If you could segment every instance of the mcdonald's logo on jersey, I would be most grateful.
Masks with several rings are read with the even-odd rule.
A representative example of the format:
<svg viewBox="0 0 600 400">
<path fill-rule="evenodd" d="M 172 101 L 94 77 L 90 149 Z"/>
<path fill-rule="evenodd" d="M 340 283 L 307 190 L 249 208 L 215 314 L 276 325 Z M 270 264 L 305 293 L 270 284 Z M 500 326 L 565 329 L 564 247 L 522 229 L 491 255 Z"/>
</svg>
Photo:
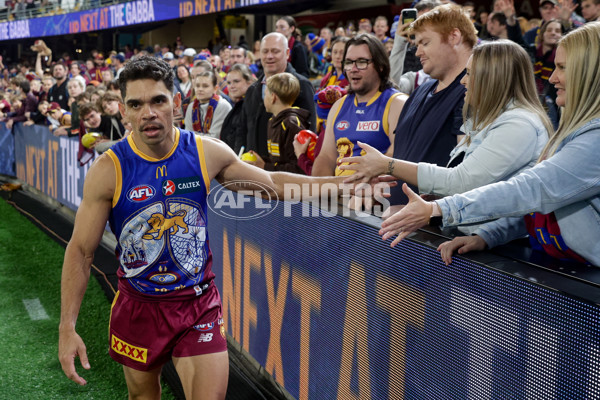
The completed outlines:
<svg viewBox="0 0 600 400">
<path fill-rule="evenodd" d="M 156 178 L 157 180 L 159 176 L 159 172 L 160 172 L 160 176 L 163 177 L 167 176 L 167 167 L 166 165 L 162 165 L 162 166 L 156 168 Z"/>
</svg>

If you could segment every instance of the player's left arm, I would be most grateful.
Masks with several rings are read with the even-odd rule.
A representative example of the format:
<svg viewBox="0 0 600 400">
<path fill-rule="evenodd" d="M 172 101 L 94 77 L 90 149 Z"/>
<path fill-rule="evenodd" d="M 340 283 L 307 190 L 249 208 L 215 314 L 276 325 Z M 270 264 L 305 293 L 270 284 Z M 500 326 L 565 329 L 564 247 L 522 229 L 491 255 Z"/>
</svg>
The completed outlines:
<svg viewBox="0 0 600 400">
<path fill-rule="evenodd" d="M 408 98 L 408 96 L 404 94 L 400 94 L 394 98 L 391 103 L 388 115 L 388 126 L 389 138 L 391 145 L 385 153 L 386 155 L 391 156 L 393 155 L 395 135 L 395 132 L 399 117 L 405 103 Z"/>
</svg>

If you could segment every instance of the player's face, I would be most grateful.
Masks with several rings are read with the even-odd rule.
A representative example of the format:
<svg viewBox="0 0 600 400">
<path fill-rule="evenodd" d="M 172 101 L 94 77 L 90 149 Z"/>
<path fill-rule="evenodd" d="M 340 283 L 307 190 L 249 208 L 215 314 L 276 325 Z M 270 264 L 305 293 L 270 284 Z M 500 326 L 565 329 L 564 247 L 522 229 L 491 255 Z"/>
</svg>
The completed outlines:
<svg viewBox="0 0 600 400">
<path fill-rule="evenodd" d="M 173 128 L 173 115 L 174 107 L 179 107 L 180 99 L 178 95 L 174 100 L 172 94 L 162 81 L 155 81 L 152 79 L 140 79 L 127 82 L 126 95 L 124 99 L 124 104 L 120 104 L 119 108 L 124 119 L 131 122 L 133 131 L 136 138 L 139 138 L 147 147 L 159 147 L 163 145 L 170 147 L 173 142 L 165 143 L 167 139 L 172 138 Z"/>
</svg>

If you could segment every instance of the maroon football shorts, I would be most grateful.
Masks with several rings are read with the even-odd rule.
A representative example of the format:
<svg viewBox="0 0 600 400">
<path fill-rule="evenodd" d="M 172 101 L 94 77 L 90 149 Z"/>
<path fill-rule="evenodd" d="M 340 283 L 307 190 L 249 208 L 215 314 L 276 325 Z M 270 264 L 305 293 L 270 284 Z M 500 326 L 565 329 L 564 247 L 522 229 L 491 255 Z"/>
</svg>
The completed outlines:
<svg viewBox="0 0 600 400">
<path fill-rule="evenodd" d="M 187 357 L 221 352 L 227 350 L 227 345 L 221 310 L 221 300 L 216 286 L 212 283 L 202 295 L 192 299 L 180 301 L 163 301 L 143 299 L 120 292 L 116 295 L 112 305 L 109 329 L 109 338 L 110 342 L 109 353 L 114 360 L 133 369 L 145 371 L 160 367 L 172 357 Z"/>
</svg>

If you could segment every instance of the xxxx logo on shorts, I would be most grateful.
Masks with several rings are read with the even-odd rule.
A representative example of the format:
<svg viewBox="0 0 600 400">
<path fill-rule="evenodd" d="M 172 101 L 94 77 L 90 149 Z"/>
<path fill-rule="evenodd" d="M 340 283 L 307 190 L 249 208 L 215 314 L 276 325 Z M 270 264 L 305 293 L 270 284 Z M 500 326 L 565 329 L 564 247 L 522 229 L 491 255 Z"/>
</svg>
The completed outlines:
<svg viewBox="0 0 600 400">
<path fill-rule="evenodd" d="M 116 337 L 115 335 L 112 335 L 111 341 L 112 345 L 111 346 L 113 351 L 117 353 L 130 358 L 135 361 L 146 363 L 147 359 L 148 350 L 144 348 L 133 346 Z"/>
</svg>

